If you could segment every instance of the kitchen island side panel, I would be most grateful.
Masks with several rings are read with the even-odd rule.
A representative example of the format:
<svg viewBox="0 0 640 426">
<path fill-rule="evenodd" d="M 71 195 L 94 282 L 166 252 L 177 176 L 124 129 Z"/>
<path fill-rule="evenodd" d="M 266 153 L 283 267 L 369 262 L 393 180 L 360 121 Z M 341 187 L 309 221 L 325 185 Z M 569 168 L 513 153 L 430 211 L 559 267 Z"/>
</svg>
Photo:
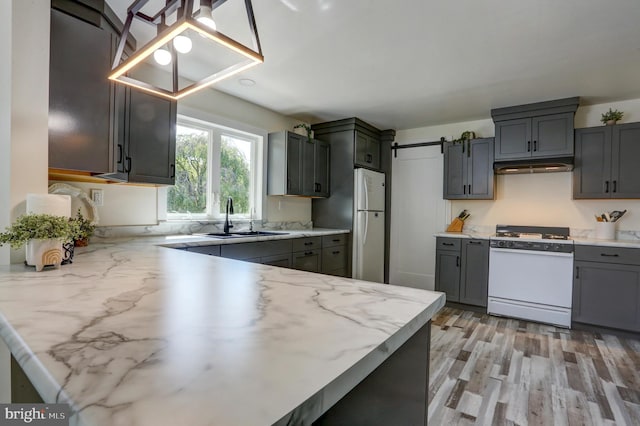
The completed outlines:
<svg viewBox="0 0 640 426">
<path fill-rule="evenodd" d="M 313 426 L 345 425 L 354 426 L 421 425 L 427 425 L 428 407 L 429 359 L 431 321 L 429 321 L 383 363 L 345 396 L 314 422 Z"/>
</svg>

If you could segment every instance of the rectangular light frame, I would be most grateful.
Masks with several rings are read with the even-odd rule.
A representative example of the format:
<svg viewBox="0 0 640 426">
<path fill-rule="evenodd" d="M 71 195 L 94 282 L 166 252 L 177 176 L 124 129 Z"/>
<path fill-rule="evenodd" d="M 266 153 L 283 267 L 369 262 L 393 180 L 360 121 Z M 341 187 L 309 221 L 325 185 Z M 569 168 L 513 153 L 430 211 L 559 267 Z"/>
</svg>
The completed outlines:
<svg viewBox="0 0 640 426">
<path fill-rule="evenodd" d="M 159 32 L 157 36 L 135 52 L 123 62 L 124 49 L 134 17 L 156 26 L 161 15 L 168 9 L 175 6 L 178 0 L 174 0 L 154 17 L 148 17 L 139 11 L 149 0 L 137 0 L 129 7 L 127 17 L 112 69 L 108 77 L 112 81 L 139 89 L 168 99 L 177 100 L 203 89 L 243 71 L 264 62 L 252 8 L 251 0 L 244 0 L 251 29 L 254 47 L 253 49 L 197 21 L 193 16 L 193 0 L 181 0 L 181 6 L 182 15 L 170 26 Z M 157 87 L 149 83 L 127 76 L 126 73 L 130 71 L 143 61 L 151 56 L 159 48 L 165 45 L 177 36 L 188 30 L 193 30 L 212 41 L 238 53 L 247 59 L 230 66 L 187 86 L 182 89 L 178 89 L 178 68 L 176 60 L 172 68 L 173 80 L 173 91 Z M 227 0 L 217 0 L 214 7 L 218 7 Z"/>
</svg>

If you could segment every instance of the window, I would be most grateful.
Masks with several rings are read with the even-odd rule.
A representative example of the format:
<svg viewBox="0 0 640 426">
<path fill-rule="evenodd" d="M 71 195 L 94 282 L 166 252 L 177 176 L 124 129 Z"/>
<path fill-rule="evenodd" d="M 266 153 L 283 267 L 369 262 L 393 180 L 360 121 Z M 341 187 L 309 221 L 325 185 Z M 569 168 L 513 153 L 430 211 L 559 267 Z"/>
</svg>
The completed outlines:
<svg viewBox="0 0 640 426">
<path fill-rule="evenodd" d="M 254 134 L 185 117 L 179 117 L 177 126 L 176 155 L 176 170 L 175 185 L 167 190 L 167 219 L 215 219 L 225 216 L 226 202 L 229 197 L 233 198 L 234 213 L 235 217 L 259 218 L 258 202 L 260 191 L 260 165 L 262 137 Z"/>
</svg>

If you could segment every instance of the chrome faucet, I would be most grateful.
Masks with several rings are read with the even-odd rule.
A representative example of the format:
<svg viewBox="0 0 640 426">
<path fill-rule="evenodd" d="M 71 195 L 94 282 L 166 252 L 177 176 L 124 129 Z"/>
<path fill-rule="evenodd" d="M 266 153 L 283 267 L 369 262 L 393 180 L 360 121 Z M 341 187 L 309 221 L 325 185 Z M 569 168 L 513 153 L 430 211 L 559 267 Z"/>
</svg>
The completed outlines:
<svg viewBox="0 0 640 426">
<path fill-rule="evenodd" d="M 229 219 L 229 215 L 230 215 L 234 214 L 232 197 L 228 197 L 226 205 L 226 211 L 224 228 L 223 230 L 225 234 L 229 233 L 230 228 L 234 227 L 232 223 Z"/>
</svg>

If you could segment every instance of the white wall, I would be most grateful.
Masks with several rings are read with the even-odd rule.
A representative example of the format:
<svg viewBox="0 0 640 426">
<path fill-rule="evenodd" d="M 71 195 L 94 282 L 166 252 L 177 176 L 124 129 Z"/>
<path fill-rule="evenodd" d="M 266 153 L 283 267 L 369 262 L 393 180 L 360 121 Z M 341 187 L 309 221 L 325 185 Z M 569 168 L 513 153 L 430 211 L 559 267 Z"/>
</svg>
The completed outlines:
<svg viewBox="0 0 640 426">
<path fill-rule="evenodd" d="M 618 223 L 618 230 L 640 230 L 640 200 L 572 200 L 572 173 L 568 172 L 528 175 L 497 175 L 496 201 L 477 200 L 465 201 L 451 201 L 451 216 L 457 215 L 462 209 L 467 209 L 472 213 L 466 224 L 474 226 L 494 226 L 498 224 L 516 224 L 548 226 L 566 226 L 576 229 L 594 229 L 594 214 L 607 211 L 628 209 L 627 215 Z M 575 119 L 575 128 L 601 126 L 600 115 L 612 107 L 626 113 L 621 123 L 640 121 L 640 99 L 579 107 Z M 494 135 L 493 122 L 489 119 L 481 122 L 456 123 L 447 128 L 457 136 L 465 130 L 473 130 L 481 136 L 489 137 Z"/>
<path fill-rule="evenodd" d="M 4 0 L 2 4 L 2 13 L 0 17 L 0 55 L 3 59 L 0 64 L 0 223 L 1 230 L 25 211 L 25 199 L 27 193 L 47 193 L 48 143 L 48 93 L 50 3 L 37 0 Z M 11 253 L 5 248 L 0 251 L 0 264 L 12 262 L 21 262 L 24 258 L 24 250 Z"/>
</svg>

